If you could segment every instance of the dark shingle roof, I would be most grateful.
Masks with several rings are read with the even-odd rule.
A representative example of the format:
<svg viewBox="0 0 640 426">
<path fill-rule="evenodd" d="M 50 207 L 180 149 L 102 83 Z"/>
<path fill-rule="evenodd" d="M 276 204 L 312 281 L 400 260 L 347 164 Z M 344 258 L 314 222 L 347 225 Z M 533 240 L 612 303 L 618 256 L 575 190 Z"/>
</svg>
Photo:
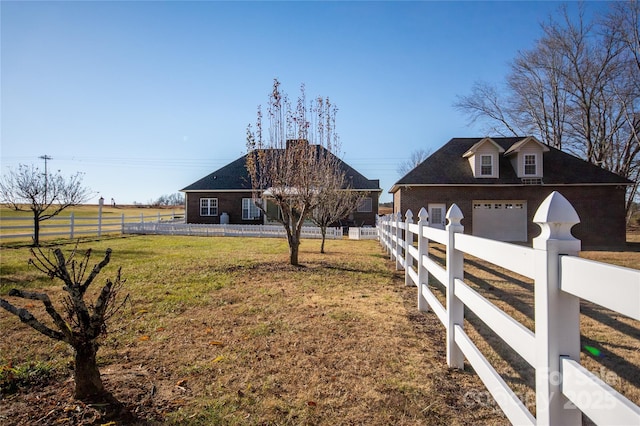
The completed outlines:
<svg viewBox="0 0 640 426">
<path fill-rule="evenodd" d="M 246 155 L 245 155 L 184 188 L 180 191 L 209 191 L 248 190 L 252 189 L 250 177 L 246 168 Z M 353 189 L 370 191 L 382 191 L 379 187 L 379 180 L 372 180 L 368 179 L 343 161 L 339 160 L 346 177 L 351 180 L 351 185 Z"/>
<path fill-rule="evenodd" d="M 181 191 L 198 191 L 221 190 L 251 190 L 251 181 L 245 165 L 246 154 L 223 167 L 206 176 L 186 187 Z"/>
<path fill-rule="evenodd" d="M 473 174 L 467 158 L 463 158 L 463 154 L 483 138 L 453 138 L 447 143 L 399 180 L 390 191 L 394 192 L 397 186 L 408 185 L 453 185 L 522 184 L 508 157 L 499 154 L 499 178 L 475 178 Z M 630 184 L 629 180 L 557 149 L 548 146 L 549 150 L 543 154 L 543 184 Z M 507 151 L 514 144 L 525 139 L 522 137 L 508 137 L 504 138 L 490 138 Z"/>
</svg>

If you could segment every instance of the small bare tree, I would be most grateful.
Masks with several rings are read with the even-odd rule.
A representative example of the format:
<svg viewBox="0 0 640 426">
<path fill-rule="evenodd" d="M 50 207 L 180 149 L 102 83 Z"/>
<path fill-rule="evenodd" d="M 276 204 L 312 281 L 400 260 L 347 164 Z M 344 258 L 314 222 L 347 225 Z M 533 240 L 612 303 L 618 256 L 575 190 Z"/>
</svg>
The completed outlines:
<svg viewBox="0 0 640 426">
<path fill-rule="evenodd" d="M 32 256 L 29 263 L 52 279 L 57 278 L 64 282 L 63 290 L 67 293 L 62 302 L 62 315 L 56 308 L 47 294 L 16 289 L 10 291 L 9 296 L 38 301 L 42 302 L 56 329 L 50 327 L 30 313 L 27 309 L 17 307 L 5 299 L 0 298 L 0 307 L 17 316 L 20 321 L 46 336 L 66 343 L 73 347 L 75 354 L 74 374 L 75 380 L 74 398 L 87 402 L 105 402 L 122 408 L 111 394 L 105 390 L 96 361 L 96 356 L 99 346 L 99 338 L 107 333 L 107 323 L 125 303 L 128 296 L 121 299 L 118 296 L 124 282 L 119 268 L 114 281 L 107 279 L 94 304 L 87 304 L 84 297 L 89 287 L 101 271 L 110 261 L 111 249 L 107 249 L 104 259 L 93 267 L 87 277 L 91 249 L 87 250 L 83 258 L 78 262 L 74 259 L 76 252 L 75 248 L 67 261 L 60 249 L 55 249 L 52 256 L 43 254 L 40 249 L 31 249 Z"/>
<path fill-rule="evenodd" d="M 398 165 L 397 169 L 398 175 L 404 176 L 420 164 L 425 160 L 431 155 L 431 149 L 426 150 L 421 148 L 412 152 L 410 158 L 404 161 Z"/>
<path fill-rule="evenodd" d="M 40 223 L 57 215 L 66 208 L 86 202 L 91 195 L 91 191 L 82 185 L 82 173 L 76 173 L 67 179 L 59 173 L 43 173 L 35 166 L 20 165 L 18 170 L 12 170 L 0 180 L 0 202 L 17 211 L 31 211 L 33 215 L 34 232 L 33 237 L 34 246 L 39 247 Z"/>
<path fill-rule="evenodd" d="M 247 130 L 247 146 L 246 167 L 250 177 L 255 205 L 268 216 L 267 201 L 277 205 L 279 215 L 271 217 L 284 225 L 287 236 L 290 254 L 290 264 L 299 265 L 298 257 L 302 226 L 321 201 L 320 195 L 328 185 L 327 178 L 336 175 L 335 164 L 332 160 L 334 147 L 337 143 L 337 135 L 335 131 L 335 116 L 338 109 L 326 98 L 317 98 L 307 104 L 303 85 L 294 109 L 286 94 L 281 91 L 279 82 L 276 78 L 269 98 L 267 112 L 269 121 L 267 134 L 263 135 L 262 113 L 259 107 L 255 132 L 250 125 Z"/>
</svg>

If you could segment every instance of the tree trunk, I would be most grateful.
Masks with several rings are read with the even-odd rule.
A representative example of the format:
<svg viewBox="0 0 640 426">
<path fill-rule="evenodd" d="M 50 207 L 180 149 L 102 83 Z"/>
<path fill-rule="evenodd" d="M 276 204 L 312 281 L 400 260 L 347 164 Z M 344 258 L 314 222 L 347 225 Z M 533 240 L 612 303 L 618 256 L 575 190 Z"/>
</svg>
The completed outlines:
<svg viewBox="0 0 640 426">
<path fill-rule="evenodd" d="M 298 259 L 300 240 L 294 237 L 291 237 L 289 242 L 290 254 L 290 264 L 294 266 L 299 266 L 299 261 Z"/>
<path fill-rule="evenodd" d="M 39 247 L 39 243 L 40 223 L 39 216 L 34 214 L 34 224 L 33 243 L 34 247 Z"/>
<path fill-rule="evenodd" d="M 75 390 L 74 397 L 79 400 L 87 402 L 101 402 L 110 401 L 112 397 L 104 388 L 96 361 L 96 357 L 98 346 L 93 342 L 84 343 L 75 347 Z"/>
<path fill-rule="evenodd" d="M 325 248 L 326 230 L 326 226 L 322 226 L 320 227 L 321 231 L 321 235 L 322 237 L 320 253 L 325 253 L 324 246 Z"/>
</svg>

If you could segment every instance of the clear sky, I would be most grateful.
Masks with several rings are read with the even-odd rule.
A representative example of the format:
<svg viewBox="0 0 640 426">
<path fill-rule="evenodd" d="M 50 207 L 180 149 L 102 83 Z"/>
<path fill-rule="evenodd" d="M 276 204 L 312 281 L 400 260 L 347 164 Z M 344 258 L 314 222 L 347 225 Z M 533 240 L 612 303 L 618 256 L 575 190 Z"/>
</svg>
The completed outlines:
<svg viewBox="0 0 640 426">
<path fill-rule="evenodd" d="M 382 201 L 391 201 L 388 190 L 400 178 L 396 167 L 418 149 L 434 150 L 453 137 L 482 136 L 477 128 L 467 126 L 467 119 L 452 107 L 457 95 L 467 95 L 476 79 L 501 83 L 518 51 L 531 48 L 541 35 L 540 23 L 558 10 L 560 2 L 218 2 L 212 1 L 190 2 L 0 2 L 1 88 L 1 173 L 22 164 L 44 165 L 40 155 L 52 156 L 48 166 L 67 175 L 83 171 L 85 184 L 97 194 L 90 202 L 95 203 L 100 196 L 118 203 L 146 202 L 177 191 L 245 154 L 246 125 L 255 122 L 257 105 L 265 105 L 275 76 L 292 99 L 298 96 L 300 83 L 304 83 L 308 97 L 327 96 L 338 106 L 337 129 L 342 143 L 343 159 L 369 179 L 381 179 Z M 608 7 L 605 2 L 588 2 L 587 12 Z M 578 3 L 569 2 L 570 10 L 575 11 Z"/>
</svg>

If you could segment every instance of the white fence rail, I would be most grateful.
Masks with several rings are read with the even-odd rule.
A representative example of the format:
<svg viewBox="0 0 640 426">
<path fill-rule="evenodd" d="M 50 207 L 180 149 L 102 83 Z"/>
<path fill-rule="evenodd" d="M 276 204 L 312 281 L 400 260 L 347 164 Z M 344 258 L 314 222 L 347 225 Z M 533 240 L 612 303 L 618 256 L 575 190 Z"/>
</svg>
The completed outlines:
<svg viewBox="0 0 640 426">
<path fill-rule="evenodd" d="M 640 271 L 577 258 L 581 243 L 571 235 L 570 228 L 580 221 L 571 204 L 559 193 L 553 192 L 537 210 L 533 220 L 542 228 L 541 235 L 534 239 L 532 248 L 499 242 L 463 234 L 462 213 L 454 203 L 447 213 L 448 224 L 444 230 L 429 227 L 427 209 L 421 209 L 418 222 L 413 224 L 413 213 L 408 210 L 403 221 L 400 213 L 381 217 L 378 223 L 379 239 L 398 269 L 405 269 L 405 284 L 418 287 L 418 310 L 423 311 L 433 310 L 446 329 L 447 362 L 450 367 L 463 368 L 464 358 L 468 360 L 507 417 L 513 424 L 568 425 L 582 425 L 582 412 L 597 424 L 640 425 L 640 408 L 580 365 L 580 299 L 587 300 L 640 321 Z M 535 333 L 528 329 L 464 283 L 464 253 L 480 258 L 534 280 Z M 506 343 L 535 369 L 535 418 L 464 331 L 464 306 L 472 311 Z M 446 267 L 441 266 L 428 257 L 430 240 L 446 245 Z M 442 305 L 428 286 L 429 273 L 445 287 L 446 306 Z M 605 292 L 601 286 L 604 281 L 608 285 Z"/>
<path fill-rule="evenodd" d="M 146 215 L 142 212 L 139 216 L 108 216 L 104 215 L 92 216 L 77 216 L 72 213 L 68 216 L 55 216 L 40 223 L 40 238 L 49 237 L 58 237 L 74 239 L 79 236 L 95 235 L 99 237 L 106 234 L 122 233 L 125 225 L 132 222 L 141 223 L 183 220 L 184 215 L 175 213 Z M 32 239 L 34 235 L 33 217 L 3 217 L 0 223 L 0 239 L 18 239 L 25 238 Z"/>
<path fill-rule="evenodd" d="M 349 239 L 361 240 L 364 239 L 378 239 L 378 229 L 373 227 L 349 227 Z"/>
<path fill-rule="evenodd" d="M 280 238 L 286 238 L 286 233 L 282 225 L 265 225 L 199 224 L 171 223 L 147 223 L 126 223 L 123 227 L 123 233 L 128 234 L 148 234 L 171 235 L 206 236 L 265 237 Z M 318 239 L 322 237 L 320 227 L 306 226 L 302 228 L 301 238 Z M 326 239 L 341 239 L 343 235 L 342 227 L 327 228 L 326 233 Z"/>
</svg>

